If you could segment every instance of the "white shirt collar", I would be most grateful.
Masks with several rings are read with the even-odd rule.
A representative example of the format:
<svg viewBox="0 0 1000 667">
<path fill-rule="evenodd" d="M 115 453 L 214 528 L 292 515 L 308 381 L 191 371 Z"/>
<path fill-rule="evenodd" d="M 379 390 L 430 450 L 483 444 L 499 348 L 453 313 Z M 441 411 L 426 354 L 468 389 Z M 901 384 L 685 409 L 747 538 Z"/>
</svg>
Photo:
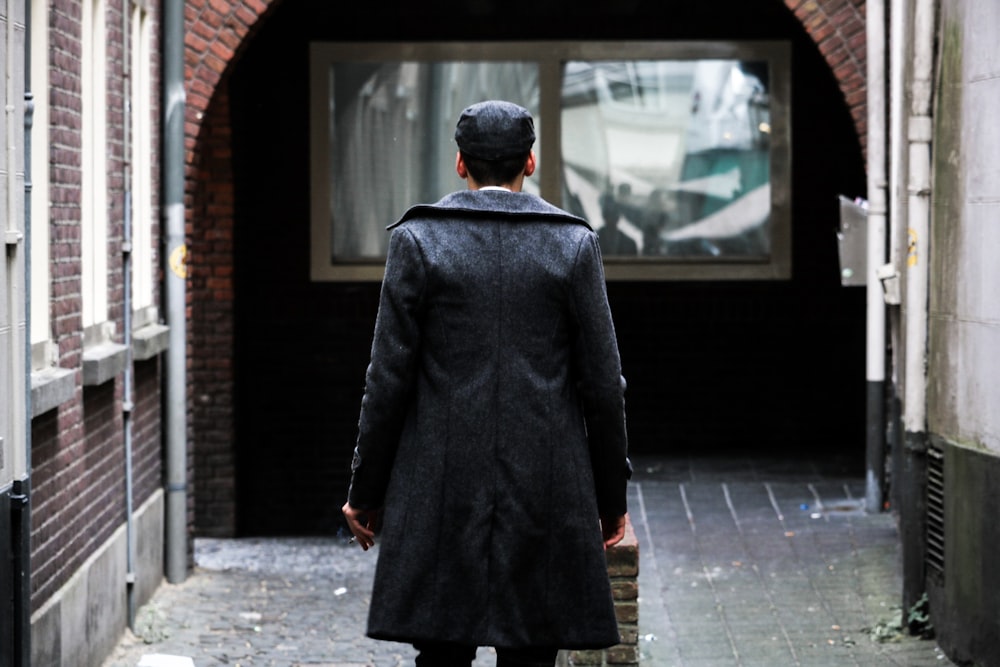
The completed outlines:
<svg viewBox="0 0 1000 667">
<path fill-rule="evenodd" d="M 511 192 L 513 191 L 509 188 L 498 186 L 489 186 L 483 186 L 478 189 L 482 191 L 491 190 L 497 190 Z"/>
</svg>

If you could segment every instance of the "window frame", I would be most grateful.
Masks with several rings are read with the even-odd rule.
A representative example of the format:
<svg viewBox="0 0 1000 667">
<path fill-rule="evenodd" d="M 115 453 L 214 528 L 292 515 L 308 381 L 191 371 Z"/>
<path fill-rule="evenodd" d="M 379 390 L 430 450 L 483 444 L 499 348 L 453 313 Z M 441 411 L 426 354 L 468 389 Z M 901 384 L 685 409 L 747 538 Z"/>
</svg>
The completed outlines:
<svg viewBox="0 0 1000 667">
<path fill-rule="evenodd" d="M 106 0 L 84 0 L 82 8 L 81 29 L 81 235 L 81 291 L 83 328 L 91 332 L 93 343 L 103 342 L 108 336 L 107 327 L 109 303 L 108 293 L 109 247 L 107 156 L 107 69 Z"/>
<path fill-rule="evenodd" d="M 32 352 L 32 371 L 47 369 L 55 364 L 56 347 L 52 337 L 51 324 L 50 214 L 49 203 L 50 182 L 49 165 L 49 67 L 48 0 L 30 0 L 31 22 L 30 28 L 31 68 L 30 77 L 33 102 L 30 175 L 32 188 L 30 196 L 32 218 L 31 233 L 31 267 L 30 340 Z"/>
<path fill-rule="evenodd" d="M 771 117 L 770 156 L 770 252 L 767 258 L 646 257 L 638 258 L 609 257 L 604 259 L 606 279 L 631 281 L 686 280 L 783 280 L 791 278 L 790 115 L 791 86 L 789 42 L 779 41 L 634 41 L 590 42 L 535 41 L 517 42 L 351 43 L 312 42 L 310 46 L 310 186 L 311 221 L 310 274 L 312 281 L 380 281 L 384 274 L 384 261 L 334 262 L 330 257 L 331 237 L 329 171 L 329 69 L 338 62 L 469 61 L 520 61 L 537 63 L 539 83 L 538 149 L 543 158 L 535 177 L 542 197 L 558 206 L 562 200 L 562 178 L 561 124 L 563 65 L 568 61 L 733 59 L 769 63 L 769 109 Z"/>
<path fill-rule="evenodd" d="M 131 28 L 131 112 L 130 116 L 132 188 L 131 206 L 132 260 L 131 288 L 132 292 L 133 326 L 137 328 L 156 321 L 154 248 L 153 241 L 153 159 L 154 155 L 152 93 L 153 61 L 151 53 L 152 45 L 152 18 L 148 9 L 142 2 L 132 5 Z"/>
</svg>

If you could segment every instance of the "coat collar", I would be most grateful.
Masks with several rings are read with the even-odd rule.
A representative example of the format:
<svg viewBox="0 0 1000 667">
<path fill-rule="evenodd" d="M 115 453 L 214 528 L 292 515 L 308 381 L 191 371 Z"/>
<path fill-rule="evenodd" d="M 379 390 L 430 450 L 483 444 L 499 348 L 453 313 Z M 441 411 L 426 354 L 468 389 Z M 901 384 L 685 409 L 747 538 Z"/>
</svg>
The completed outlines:
<svg viewBox="0 0 1000 667">
<path fill-rule="evenodd" d="M 396 222 L 387 228 L 392 229 L 409 220 L 417 218 L 479 218 L 486 217 L 511 220 L 528 219 L 579 224 L 591 229 L 587 221 L 554 206 L 537 196 L 529 193 L 521 192 L 516 193 L 502 190 L 464 190 L 449 194 L 436 203 L 413 206 Z"/>
</svg>

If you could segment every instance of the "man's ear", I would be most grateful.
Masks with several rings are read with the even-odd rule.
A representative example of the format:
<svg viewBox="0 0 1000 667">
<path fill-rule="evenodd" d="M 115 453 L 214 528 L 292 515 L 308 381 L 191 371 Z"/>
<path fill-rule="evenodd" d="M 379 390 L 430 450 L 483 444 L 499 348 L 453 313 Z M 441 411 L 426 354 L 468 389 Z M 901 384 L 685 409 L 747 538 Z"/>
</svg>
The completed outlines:
<svg viewBox="0 0 1000 667">
<path fill-rule="evenodd" d="M 468 178 L 468 171 L 463 159 L 461 152 L 459 151 L 456 156 L 456 171 L 459 177 L 464 180 Z"/>
<path fill-rule="evenodd" d="M 537 165 L 536 161 L 536 157 L 534 151 L 530 151 L 525 164 L 524 175 L 529 178 L 534 172 Z"/>
</svg>

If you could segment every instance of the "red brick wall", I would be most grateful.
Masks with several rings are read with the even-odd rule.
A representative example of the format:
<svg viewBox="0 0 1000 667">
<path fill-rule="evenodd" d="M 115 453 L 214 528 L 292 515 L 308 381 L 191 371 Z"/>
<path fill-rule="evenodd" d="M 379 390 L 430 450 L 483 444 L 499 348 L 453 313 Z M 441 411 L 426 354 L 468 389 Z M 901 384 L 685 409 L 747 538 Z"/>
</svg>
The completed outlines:
<svg viewBox="0 0 1000 667">
<path fill-rule="evenodd" d="M 253 0 L 249 2 L 229 2 L 225 0 L 189 0 L 186 6 L 186 65 L 187 99 L 186 124 L 188 231 L 191 242 L 189 289 L 192 295 L 191 337 L 193 353 L 189 381 L 192 409 L 191 429 L 195 476 L 194 487 L 196 532 L 206 535 L 232 535 L 236 529 L 235 459 L 239 446 L 235 441 L 233 343 L 233 291 L 231 286 L 233 227 L 232 173 L 225 166 L 231 155 L 228 140 L 228 98 L 224 82 L 231 67 L 267 12 L 280 5 L 280 0 Z M 860 0 L 784 0 L 812 37 L 835 76 L 863 145 L 866 124 L 864 1 Z M 620 303 L 643 301 L 644 296 L 624 286 Z M 641 368 L 643 359 L 631 362 Z M 405 34 L 398 39 L 414 38 Z"/>
<path fill-rule="evenodd" d="M 193 156 L 191 168 L 196 175 L 192 184 L 190 215 L 197 222 L 190 231 L 189 280 L 193 324 L 190 336 L 195 353 L 189 362 L 193 404 L 191 426 L 195 436 L 191 452 L 194 468 L 194 504 L 195 526 L 200 534 L 216 536 L 233 534 L 236 519 L 233 396 L 233 252 L 234 202 L 230 139 L 228 94 L 225 86 L 221 86 L 205 116 L 210 120 L 204 126 Z"/>
<path fill-rule="evenodd" d="M 792 10 L 804 26 L 835 75 L 850 111 L 863 148 L 867 139 L 866 49 L 865 0 L 785 0 L 785 4 Z"/>
<path fill-rule="evenodd" d="M 134 368 L 133 400 L 135 405 L 132 424 L 133 494 L 135 507 L 150 498 L 162 485 L 162 445 L 160 412 L 162 376 L 159 357 L 144 361 L 136 362 Z"/>
<path fill-rule="evenodd" d="M 188 335 L 194 353 L 189 360 L 190 429 L 193 435 L 189 448 L 189 465 L 193 470 L 190 498 L 194 527 L 199 534 L 216 536 L 233 535 L 236 523 L 232 350 L 233 312 L 232 268 L 233 201 L 228 122 L 228 103 L 222 77 L 254 25 L 266 13 L 272 0 L 245 0 L 237 3 L 224 0 L 188 0 L 185 6 L 186 156 L 186 233 L 190 242 L 188 291 L 192 317 Z"/>
<path fill-rule="evenodd" d="M 33 212 L 33 224 L 50 224 L 51 331 L 58 350 L 58 366 L 75 371 L 76 392 L 71 400 L 32 420 L 32 609 L 36 609 L 67 581 L 85 560 L 121 525 L 125 517 L 123 389 L 122 375 L 97 387 L 82 387 L 83 328 L 82 323 L 80 199 L 81 195 L 80 72 L 80 32 L 81 6 L 79 0 L 53 0 L 49 11 L 50 55 L 49 78 L 50 113 L 49 152 L 50 210 Z M 122 0 L 109 0 L 105 17 L 107 50 L 108 260 L 108 317 L 116 326 L 115 342 L 122 343 L 125 275 L 123 269 L 125 130 L 123 74 L 123 7 L 132 8 Z M 151 496 L 161 484 L 159 361 L 154 360 L 135 364 L 133 448 L 136 507 Z M 157 164 L 156 134 L 151 163 Z M 158 244 L 158 233 L 154 224 L 153 243 Z M 157 52 L 155 23 L 153 52 Z M 158 181 L 154 165 L 154 192 Z M 153 100 L 154 115 L 159 105 Z"/>
<path fill-rule="evenodd" d="M 204 112 L 208 108 L 217 86 L 232 60 L 259 19 L 282 0 L 246 0 L 239 2 L 224 0 L 189 0 L 186 4 L 186 65 L 185 78 L 188 83 L 187 138 L 189 152 L 194 150 Z M 866 134 L 865 79 L 866 66 L 865 31 L 865 0 L 784 0 L 785 4 L 802 23 L 837 77 L 862 141 Z"/>
</svg>

